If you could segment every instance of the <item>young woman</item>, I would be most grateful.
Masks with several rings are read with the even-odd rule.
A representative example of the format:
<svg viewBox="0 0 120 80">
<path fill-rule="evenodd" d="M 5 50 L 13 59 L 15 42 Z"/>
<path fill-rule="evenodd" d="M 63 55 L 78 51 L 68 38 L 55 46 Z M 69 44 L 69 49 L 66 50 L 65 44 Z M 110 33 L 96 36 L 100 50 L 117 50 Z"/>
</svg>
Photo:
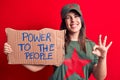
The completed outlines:
<svg viewBox="0 0 120 80">
<path fill-rule="evenodd" d="M 62 65 L 58 67 L 55 67 L 55 71 L 51 78 L 51 80 L 88 80 L 89 77 L 92 72 L 93 74 L 97 80 L 104 80 L 107 74 L 107 70 L 106 63 L 107 52 L 112 43 L 111 41 L 106 47 L 107 36 L 106 35 L 102 43 L 101 36 L 100 34 L 99 38 L 99 44 L 97 45 L 93 42 L 90 40 L 86 38 L 85 31 L 85 26 L 82 15 L 80 8 L 78 4 L 67 4 L 62 8 L 61 15 L 62 20 L 61 27 L 62 31 L 64 29 L 66 30 L 65 41 L 65 58 Z M 43 66 L 27 65 L 23 65 L 27 68 L 33 71 L 38 71 L 45 67 Z M 12 51 L 10 47 L 6 42 L 5 44 L 5 53 L 9 53 Z"/>
</svg>

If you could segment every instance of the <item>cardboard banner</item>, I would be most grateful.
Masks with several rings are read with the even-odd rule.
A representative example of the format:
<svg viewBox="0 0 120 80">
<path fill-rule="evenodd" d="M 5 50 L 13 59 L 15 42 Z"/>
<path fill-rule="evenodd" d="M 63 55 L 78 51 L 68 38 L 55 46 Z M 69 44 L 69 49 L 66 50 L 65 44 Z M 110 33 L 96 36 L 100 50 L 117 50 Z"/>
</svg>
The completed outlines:
<svg viewBox="0 0 120 80">
<path fill-rule="evenodd" d="M 64 37 L 65 31 L 63 30 L 55 30 L 47 28 L 46 28 L 39 30 L 15 30 L 10 28 L 6 28 L 7 41 L 9 45 L 10 45 L 13 51 L 12 53 L 8 54 L 8 61 L 9 59 L 8 63 L 11 64 L 35 64 L 50 65 L 54 65 L 59 66 L 62 62 L 64 58 L 64 39 L 65 41 Z"/>
</svg>

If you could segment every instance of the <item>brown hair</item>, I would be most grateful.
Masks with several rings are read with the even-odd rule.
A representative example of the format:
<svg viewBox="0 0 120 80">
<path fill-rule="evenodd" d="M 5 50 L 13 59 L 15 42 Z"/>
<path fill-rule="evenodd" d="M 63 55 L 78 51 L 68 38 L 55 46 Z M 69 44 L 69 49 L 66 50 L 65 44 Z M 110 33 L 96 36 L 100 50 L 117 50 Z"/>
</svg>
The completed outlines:
<svg viewBox="0 0 120 80">
<path fill-rule="evenodd" d="M 82 17 L 83 16 L 80 16 L 82 27 L 81 27 L 78 39 L 78 41 L 80 45 L 80 49 L 84 51 L 86 53 L 85 41 L 86 37 L 86 31 L 84 21 Z M 65 19 L 62 19 L 62 21 L 60 29 L 62 30 L 66 29 L 65 40 L 65 52 L 66 50 L 66 49 L 70 42 L 69 32 L 68 31 L 65 23 Z"/>
</svg>

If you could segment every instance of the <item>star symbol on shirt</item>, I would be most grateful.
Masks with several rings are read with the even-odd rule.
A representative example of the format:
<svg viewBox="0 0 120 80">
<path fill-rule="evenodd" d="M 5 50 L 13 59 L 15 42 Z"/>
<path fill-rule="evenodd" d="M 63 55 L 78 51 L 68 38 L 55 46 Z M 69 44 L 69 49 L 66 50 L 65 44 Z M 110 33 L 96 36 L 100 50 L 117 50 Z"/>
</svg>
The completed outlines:
<svg viewBox="0 0 120 80">
<path fill-rule="evenodd" d="M 65 59 L 63 63 L 65 63 L 63 64 L 67 66 L 67 68 L 66 73 L 64 77 L 64 80 L 65 80 L 73 74 L 75 73 L 79 75 L 80 77 L 84 78 L 84 71 L 83 70 L 84 66 L 85 66 L 91 62 L 91 60 L 83 59 L 80 58 L 77 53 L 76 49 L 74 47 L 74 50 L 72 54 L 72 57 L 70 58 Z"/>
</svg>

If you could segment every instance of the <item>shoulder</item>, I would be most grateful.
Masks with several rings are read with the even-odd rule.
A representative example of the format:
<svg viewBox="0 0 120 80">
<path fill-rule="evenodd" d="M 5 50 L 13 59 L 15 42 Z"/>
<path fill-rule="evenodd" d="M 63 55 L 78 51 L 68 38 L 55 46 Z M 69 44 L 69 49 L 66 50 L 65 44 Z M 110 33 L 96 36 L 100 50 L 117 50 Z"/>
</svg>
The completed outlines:
<svg viewBox="0 0 120 80">
<path fill-rule="evenodd" d="M 86 46 L 88 46 L 88 45 L 92 47 L 95 45 L 95 42 L 89 39 L 86 39 Z"/>
<path fill-rule="evenodd" d="M 98 59 L 98 57 L 94 54 L 92 54 L 93 48 L 95 46 L 95 42 L 91 40 L 87 39 L 86 40 L 86 50 L 87 54 L 86 55 L 91 59 L 93 64 L 97 63 Z"/>
</svg>

